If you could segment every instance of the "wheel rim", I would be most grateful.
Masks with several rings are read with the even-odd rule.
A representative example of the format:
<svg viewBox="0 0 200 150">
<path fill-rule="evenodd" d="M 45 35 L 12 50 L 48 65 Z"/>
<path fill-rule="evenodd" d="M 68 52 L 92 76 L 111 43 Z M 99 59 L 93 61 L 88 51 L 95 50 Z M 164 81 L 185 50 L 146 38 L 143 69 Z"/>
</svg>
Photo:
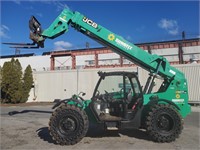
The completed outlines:
<svg viewBox="0 0 200 150">
<path fill-rule="evenodd" d="M 171 133 L 169 132 L 173 131 L 175 124 L 173 117 L 169 114 L 167 113 L 163 113 L 159 115 L 158 115 L 157 119 L 157 123 L 156 126 L 159 131 L 163 133 Z"/>
<path fill-rule="evenodd" d="M 62 118 L 59 123 L 59 129 L 60 133 L 66 136 L 66 135 L 70 135 L 74 133 L 77 129 L 78 125 L 78 121 L 76 120 L 77 119 L 71 116 L 67 116 L 63 118 Z"/>
</svg>

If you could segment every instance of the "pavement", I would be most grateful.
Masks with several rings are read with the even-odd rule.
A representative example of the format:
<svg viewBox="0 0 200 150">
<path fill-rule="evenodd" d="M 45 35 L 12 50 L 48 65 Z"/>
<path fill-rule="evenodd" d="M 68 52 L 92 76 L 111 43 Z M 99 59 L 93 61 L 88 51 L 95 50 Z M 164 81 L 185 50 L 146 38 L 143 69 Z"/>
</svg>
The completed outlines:
<svg viewBox="0 0 200 150">
<path fill-rule="evenodd" d="M 184 128 L 181 135 L 176 141 L 169 143 L 154 143 L 144 130 L 135 130 L 113 131 L 106 132 L 99 128 L 95 125 L 90 126 L 88 133 L 80 142 L 75 145 L 71 146 L 61 146 L 56 144 L 51 138 L 48 131 L 48 124 L 50 116 L 53 111 L 51 108 L 53 104 L 49 103 L 50 104 L 34 105 L 1 105 L 0 109 L 1 111 L 0 121 L 1 121 L 0 125 L 1 130 L 0 131 L 1 134 L 0 139 L 0 149 L 5 150 L 9 149 L 10 150 L 47 150 L 45 149 L 52 150 L 56 149 L 59 150 L 105 150 L 118 150 L 116 149 L 124 150 L 128 149 L 135 150 L 145 150 L 149 149 L 158 150 L 200 150 L 200 107 L 192 107 L 192 113 L 185 118 L 184 123 Z"/>
</svg>

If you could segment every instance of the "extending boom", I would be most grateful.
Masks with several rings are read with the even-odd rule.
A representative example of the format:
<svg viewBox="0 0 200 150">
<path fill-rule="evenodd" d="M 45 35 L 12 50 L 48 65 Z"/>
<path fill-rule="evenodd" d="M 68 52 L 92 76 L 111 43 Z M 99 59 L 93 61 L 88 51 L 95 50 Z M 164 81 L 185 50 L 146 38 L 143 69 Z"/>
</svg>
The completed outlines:
<svg viewBox="0 0 200 150">
<path fill-rule="evenodd" d="M 164 58 L 160 56 L 156 55 L 153 55 L 148 53 L 131 43 L 125 40 L 125 39 L 118 35 L 112 32 L 93 21 L 78 12 L 73 12 L 69 10 L 65 9 L 61 12 L 61 13 L 50 26 L 49 28 L 43 31 L 41 35 L 36 35 L 38 38 L 38 42 L 43 41 L 47 38 L 53 39 L 67 32 L 69 28 L 69 26 L 71 26 L 80 32 L 88 36 L 102 44 L 106 46 L 106 47 L 110 47 L 113 51 L 123 56 L 127 59 L 148 71 L 152 73 L 156 73 L 156 72 L 161 76 L 167 78 L 175 78 L 180 79 L 185 78 L 183 73 L 182 73 L 175 68 L 171 66 L 170 65 L 168 61 Z"/>
</svg>

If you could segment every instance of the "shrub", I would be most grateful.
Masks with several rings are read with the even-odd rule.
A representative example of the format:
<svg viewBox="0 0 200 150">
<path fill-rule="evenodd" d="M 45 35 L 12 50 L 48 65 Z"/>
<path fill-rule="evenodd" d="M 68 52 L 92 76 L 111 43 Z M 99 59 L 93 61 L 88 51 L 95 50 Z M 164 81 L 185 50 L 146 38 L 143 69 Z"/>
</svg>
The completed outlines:
<svg viewBox="0 0 200 150">
<path fill-rule="evenodd" d="M 23 95 L 22 102 L 26 102 L 28 99 L 30 90 L 31 90 L 33 84 L 33 80 L 32 69 L 30 65 L 28 65 L 25 70 L 24 72 L 23 81 L 22 79 L 23 83 Z"/>
<path fill-rule="evenodd" d="M 6 61 L 1 69 L 1 103 L 17 103 L 26 102 L 28 99 L 29 93 L 31 88 L 30 84 L 34 83 L 33 82 L 32 71 L 30 65 L 26 67 L 28 68 L 25 69 L 24 77 L 23 75 L 22 68 L 20 63 L 17 58 L 16 61 L 13 57 L 11 60 L 12 61 L 7 62 Z"/>
</svg>

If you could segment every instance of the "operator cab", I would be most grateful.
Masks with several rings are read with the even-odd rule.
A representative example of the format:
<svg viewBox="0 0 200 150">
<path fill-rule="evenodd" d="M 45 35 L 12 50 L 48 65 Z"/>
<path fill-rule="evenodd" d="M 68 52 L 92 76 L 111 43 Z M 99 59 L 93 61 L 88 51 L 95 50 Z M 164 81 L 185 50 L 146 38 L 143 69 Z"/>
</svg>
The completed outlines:
<svg viewBox="0 0 200 150">
<path fill-rule="evenodd" d="M 92 102 L 92 109 L 94 112 L 96 116 L 99 121 L 118 121 L 129 120 L 133 119 L 137 111 L 137 108 L 141 106 L 142 104 L 142 92 L 140 84 L 138 80 L 137 73 L 133 72 L 100 72 L 98 73 L 100 77 L 100 78 L 97 84 L 93 95 Z"/>
</svg>

